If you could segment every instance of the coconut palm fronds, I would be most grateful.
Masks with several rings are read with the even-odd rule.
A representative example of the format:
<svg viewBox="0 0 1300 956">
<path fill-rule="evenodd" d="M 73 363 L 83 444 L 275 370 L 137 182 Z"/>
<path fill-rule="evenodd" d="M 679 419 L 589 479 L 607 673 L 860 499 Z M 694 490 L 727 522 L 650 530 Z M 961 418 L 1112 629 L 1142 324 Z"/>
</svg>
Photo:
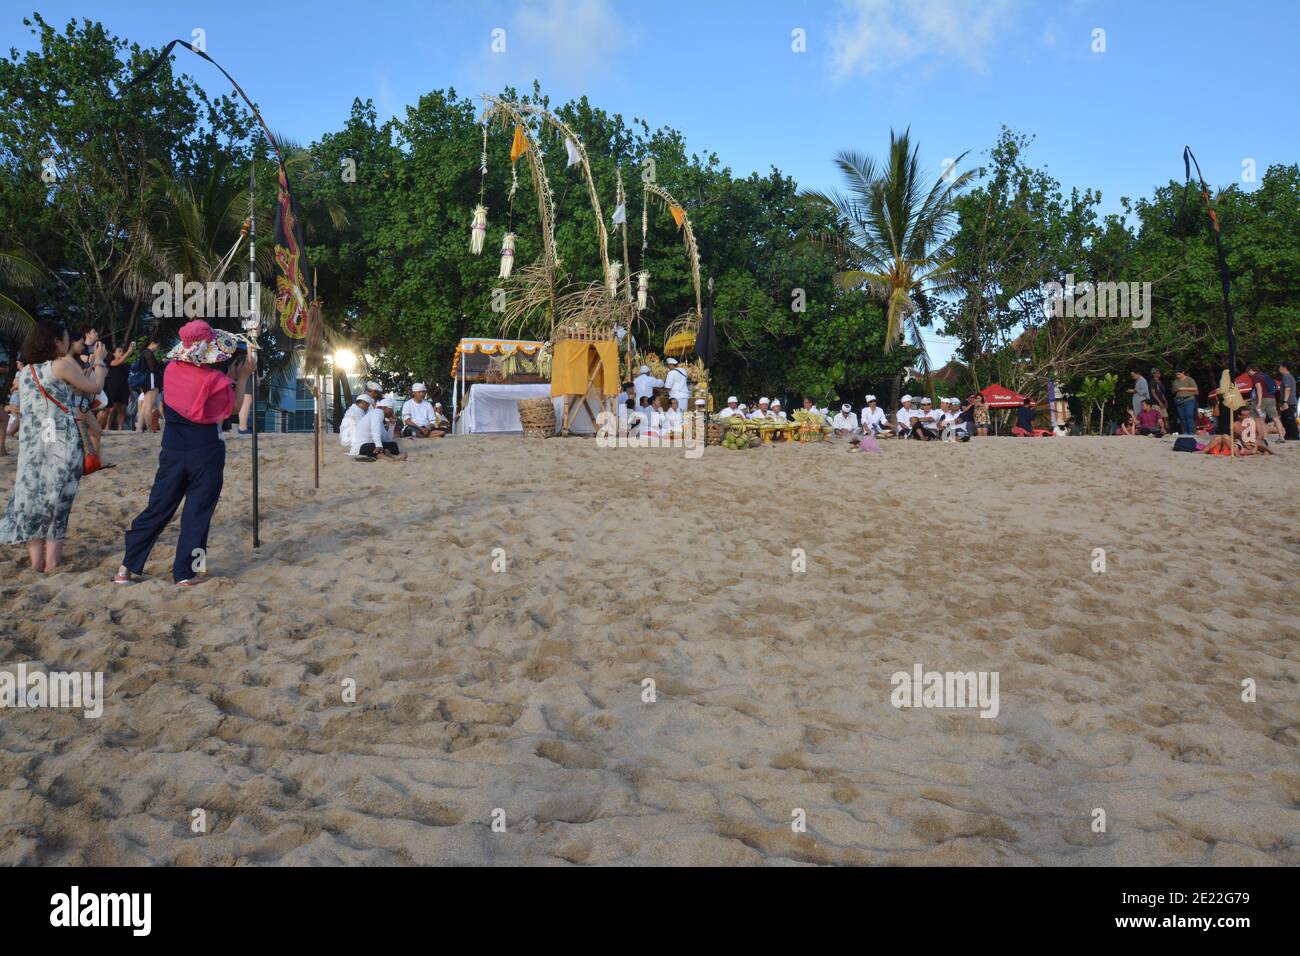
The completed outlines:
<svg viewBox="0 0 1300 956">
<path fill-rule="evenodd" d="M 569 288 L 558 298 L 555 328 L 555 333 L 593 333 L 613 338 L 615 326 L 620 325 L 629 330 L 636 317 L 634 308 L 624 298 L 610 298 L 606 285 L 595 282 L 589 284 Z"/>
<path fill-rule="evenodd" d="M 15 251 L 0 251 L 0 336 L 14 340 L 21 340 L 29 333 L 35 322 L 34 317 L 13 297 L 18 291 L 35 288 L 40 282 L 44 274 L 40 268 L 23 254 Z"/>
<path fill-rule="evenodd" d="M 499 329 L 502 337 L 546 339 L 550 337 L 555 301 L 555 292 L 551 269 L 543 258 L 520 268 L 503 285 L 505 296 Z"/>
</svg>

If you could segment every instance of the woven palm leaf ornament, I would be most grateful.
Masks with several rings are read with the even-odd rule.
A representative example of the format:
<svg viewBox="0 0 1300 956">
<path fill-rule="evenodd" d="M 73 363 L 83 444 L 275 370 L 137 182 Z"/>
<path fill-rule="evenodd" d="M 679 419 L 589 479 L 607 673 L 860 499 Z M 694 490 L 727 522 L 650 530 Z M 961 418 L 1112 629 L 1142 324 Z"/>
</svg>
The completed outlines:
<svg viewBox="0 0 1300 956">
<path fill-rule="evenodd" d="M 648 250 L 648 192 L 643 189 L 642 234 L 641 256 L 642 268 L 638 276 L 637 307 L 639 311 L 643 311 L 647 308 L 650 273 L 644 266 L 646 254 Z"/>
<path fill-rule="evenodd" d="M 529 140 L 522 124 L 516 123 L 510 152 L 512 183 L 510 194 L 510 217 L 507 231 L 503 238 L 499 274 L 499 278 L 508 280 L 513 270 L 516 237 L 512 230 L 513 210 L 513 199 L 518 187 L 517 164 L 519 159 L 529 153 Z"/>
<path fill-rule="evenodd" d="M 1226 368 L 1221 375 L 1219 390 L 1220 401 L 1235 413 L 1239 409 L 1246 406 L 1247 402 L 1229 372 Z"/>
<path fill-rule="evenodd" d="M 480 164 L 480 176 L 481 176 L 479 201 L 472 214 L 471 237 L 471 254 L 480 255 L 485 247 L 487 228 L 487 208 L 484 202 L 487 167 L 487 142 L 488 124 L 484 120 L 482 133 L 483 137 Z"/>
</svg>

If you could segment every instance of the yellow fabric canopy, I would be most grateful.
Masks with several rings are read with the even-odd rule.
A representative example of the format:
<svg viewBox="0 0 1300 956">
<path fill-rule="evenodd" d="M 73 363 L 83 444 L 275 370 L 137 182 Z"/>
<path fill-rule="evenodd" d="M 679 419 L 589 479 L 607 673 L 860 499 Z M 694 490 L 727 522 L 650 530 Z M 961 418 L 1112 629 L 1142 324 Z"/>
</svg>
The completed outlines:
<svg viewBox="0 0 1300 956">
<path fill-rule="evenodd" d="M 517 351 L 531 357 L 537 354 L 543 347 L 543 343 L 535 341 L 483 338 L 467 338 L 461 340 L 454 353 L 451 373 L 453 378 L 459 377 L 461 354 L 472 355 L 477 354 L 493 356 L 511 354 Z"/>
<path fill-rule="evenodd" d="M 570 395 L 586 395 L 588 391 L 588 381 L 597 362 L 601 362 L 601 370 L 591 386 L 600 390 L 603 396 L 611 396 L 620 392 L 618 345 L 614 340 L 595 342 L 571 340 L 562 340 L 554 344 L 553 349 L 551 373 L 551 396 Z"/>
<path fill-rule="evenodd" d="M 693 332 L 679 332 L 669 338 L 665 344 L 664 353 L 675 357 L 689 353 L 694 348 L 696 337 Z"/>
</svg>

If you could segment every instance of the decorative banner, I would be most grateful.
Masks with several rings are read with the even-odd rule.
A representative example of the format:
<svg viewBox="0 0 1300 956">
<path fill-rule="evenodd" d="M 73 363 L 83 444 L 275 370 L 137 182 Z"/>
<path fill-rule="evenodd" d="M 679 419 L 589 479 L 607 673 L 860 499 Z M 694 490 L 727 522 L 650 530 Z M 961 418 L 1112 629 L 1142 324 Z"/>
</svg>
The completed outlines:
<svg viewBox="0 0 1300 956">
<path fill-rule="evenodd" d="M 611 221 L 613 225 L 622 225 L 626 223 L 626 202 L 620 201 L 613 213 Z"/>
<path fill-rule="evenodd" d="M 315 300 L 314 285 L 309 276 L 303 252 L 303 239 L 296 204 L 289 190 L 283 164 L 279 167 L 276 211 L 273 234 L 275 305 L 282 329 L 291 338 L 302 339 L 306 334 L 309 305 Z"/>
<path fill-rule="evenodd" d="M 524 130 L 522 126 L 516 125 L 510 153 L 511 162 L 514 163 L 528 151 L 528 141 Z"/>
<path fill-rule="evenodd" d="M 674 203 L 670 205 L 669 210 L 677 226 L 681 228 L 685 220 L 685 213 L 681 206 Z"/>
<path fill-rule="evenodd" d="M 564 143 L 567 154 L 567 160 L 566 169 L 579 163 L 581 159 L 577 144 L 573 139 L 565 137 Z"/>
<path fill-rule="evenodd" d="M 713 312 L 712 294 L 710 290 L 710 299 L 707 305 L 695 339 L 694 350 L 706 369 L 710 369 L 716 357 L 718 349 L 717 335 Z"/>
</svg>

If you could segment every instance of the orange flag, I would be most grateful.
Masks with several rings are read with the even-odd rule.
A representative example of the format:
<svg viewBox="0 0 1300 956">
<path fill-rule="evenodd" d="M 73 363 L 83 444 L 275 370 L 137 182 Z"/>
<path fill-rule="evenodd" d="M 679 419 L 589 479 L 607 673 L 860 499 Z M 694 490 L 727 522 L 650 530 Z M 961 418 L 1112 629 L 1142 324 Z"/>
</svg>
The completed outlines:
<svg viewBox="0 0 1300 956">
<path fill-rule="evenodd" d="M 685 219 L 684 209 L 679 205 L 675 204 L 671 204 L 669 210 L 675 222 L 680 229 Z"/>
<path fill-rule="evenodd" d="M 516 162 L 528 149 L 528 143 L 526 135 L 522 126 L 516 126 L 512 143 L 510 156 L 512 163 Z"/>
</svg>

